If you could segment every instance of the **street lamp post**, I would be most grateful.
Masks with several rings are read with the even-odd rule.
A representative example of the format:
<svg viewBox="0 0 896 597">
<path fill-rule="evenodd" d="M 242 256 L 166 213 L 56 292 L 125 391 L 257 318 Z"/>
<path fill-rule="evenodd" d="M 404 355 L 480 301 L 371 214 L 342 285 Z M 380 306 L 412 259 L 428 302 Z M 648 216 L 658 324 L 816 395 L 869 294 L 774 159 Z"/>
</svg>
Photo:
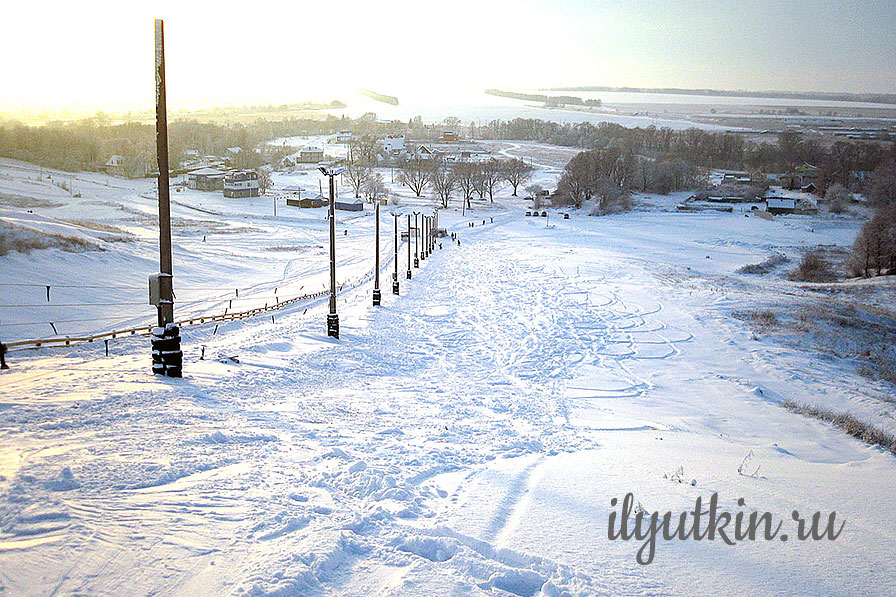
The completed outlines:
<svg viewBox="0 0 896 597">
<path fill-rule="evenodd" d="M 324 166 L 319 167 L 320 172 L 329 178 L 329 193 L 330 197 L 329 206 L 329 225 L 330 247 L 330 287 L 329 310 L 327 318 L 327 332 L 329 337 L 339 338 L 339 322 L 338 315 L 336 311 L 336 275 L 335 270 L 336 266 L 335 247 L 335 177 L 341 174 L 346 170 L 343 166 L 334 170 L 329 170 Z"/>
<path fill-rule="evenodd" d="M 419 237 L 419 227 L 418 220 L 419 212 L 413 212 L 414 216 L 414 264 L 414 268 L 419 268 L 419 247 L 418 243 Z M 410 243 L 410 237 L 409 240 Z"/>
<path fill-rule="evenodd" d="M 421 221 L 420 242 L 421 246 L 420 253 L 421 261 L 426 259 L 427 253 L 426 233 L 427 227 L 427 217 L 425 214 L 421 214 Z"/>
<path fill-rule="evenodd" d="M 408 268 L 406 274 L 406 278 L 410 280 L 412 277 L 411 264 L 412 266 L 411 251 L 411 214 L 408 214 L 407 217 L 408 244 Z"/>
<path fill-rule="evenodd" d="M 398 266 L 398 250 L 399 242 L 398 221 L 399 213 L 393 213 L 394 221 L 394 266 L 392 290 L 395 295 L 399 295 Z"/>
<path fill-rule="evenodd" d="M 379 280 L 380 276 L 380 201 L 376 198 L 375 205 L 375 275 L 372 301 L 374 306 L 380 306 L 381 302 L 381 296 Z"/>
</svg>

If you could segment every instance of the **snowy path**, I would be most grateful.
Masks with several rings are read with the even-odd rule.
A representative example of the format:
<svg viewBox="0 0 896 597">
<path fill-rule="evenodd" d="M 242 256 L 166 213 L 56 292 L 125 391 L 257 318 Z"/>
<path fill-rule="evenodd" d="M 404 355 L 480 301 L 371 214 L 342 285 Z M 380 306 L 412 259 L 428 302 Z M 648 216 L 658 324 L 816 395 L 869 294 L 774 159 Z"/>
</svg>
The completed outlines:
<svg viewBox="0 0 896 597">
<path fill-rule="evenodd" d="M 187 330 L 184 380 L 161 380 L 147 375 L 147 347 L 134 339 L 109 359 L 89 360 L 86 350 L 23 362 L 5 376 L 0 418 L 0 585 L 11 594 L 94 593 L 413 595 L 548 595 L 716 593 L 892 594 L 896 577 L 891 565 L 896 538 L 896 460 L 829 427 L 787 412 L 774 403 L 782 397 L 812 398 L 838 371 L 809 356 L 789 355 L 785 370 L 719 309 L 734 300 L 721 282 L 674 275 L 633 250 L 627 237 L 611 243 L 589 218 L 575 218 L 550 228 L 505 212 L 490 225 L 458 229 L 464 244 L 439 251 L 381 309 L 371 310 L 366 287 L 341 297 L 342 340 L 322 337 L 322 309 L 286 309 L 274 325 L 260 321 L 231 324 L 214 337 L 208 329 Z M 742 495 L 749 507 L 785 518 L 793 508 L 836 512 L 848 522 L 838 542 L 715 544 L 661 541 L 656 563 L 644 568 L 633 560 L 639 544 L 606 540 L 610 499 L 632 491 L 647 509 L 680 512 L 717 490 L 729 510 Z M 739 475 L 735 469 L 751 449 L 762 468 L 757 478 Z M 683 467 L 684 485 L 663 478 Z M 211 360 L 197 360 L 201 344 Z"/>
</svg>

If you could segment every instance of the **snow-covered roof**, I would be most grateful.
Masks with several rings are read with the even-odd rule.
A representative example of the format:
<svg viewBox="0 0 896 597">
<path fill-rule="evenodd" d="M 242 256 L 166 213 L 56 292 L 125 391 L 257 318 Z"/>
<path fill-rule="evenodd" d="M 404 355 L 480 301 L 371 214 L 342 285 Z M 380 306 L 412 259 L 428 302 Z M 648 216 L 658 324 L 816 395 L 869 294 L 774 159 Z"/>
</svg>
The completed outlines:
<svg viewBox="0 0 896 597">
<path fill-rule="evenodd" d="M 301 150 L 301 153 L 323 153 L 323 149 L 319 147 L 315 146 L 307 146 Z"/>
<path fill-rule="evenodd" d="M 767 207 L 794 208 L 797 201 L 795 198 L 777 197 L 770 197 L 766 199 Z"/>
<path fill-rule="evenodd" d="M 225 172 L 214 168 L 208 168 L 208 167 L 192 171 L 188 173 L 189 175 L 204 176 L 221 176 L 225 175 Z"/>
</svg>

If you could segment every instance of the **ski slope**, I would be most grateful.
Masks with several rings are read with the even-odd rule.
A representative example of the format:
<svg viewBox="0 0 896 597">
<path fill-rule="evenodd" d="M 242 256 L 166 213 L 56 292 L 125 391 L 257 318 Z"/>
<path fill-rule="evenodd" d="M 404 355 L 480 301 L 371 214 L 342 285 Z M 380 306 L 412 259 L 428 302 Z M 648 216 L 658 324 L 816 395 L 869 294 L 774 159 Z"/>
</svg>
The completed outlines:
<svg viewBox="0 0 896 597">
<path fill-rule="evenodd" d="M 447 242 L 402 284 L 400 297 L 388 292 L 391 246 L 384 245 L 384 306 L 371 308 L 369 282 L 340 294 L 341 339 L 325 337 L 325 302 L 286 307 L 275 317 L 184 329 L 184 379 L 161 379 L 150 375 L 148 341 L 136 337 L 114 342 L 110 357 L 90 346 L 16 356 L 0 387 L 0 589 L 10 594 L 456 595 L 503 596 L 713 594 L 892 595 L 896 589 L 896 458 L 824 423 L 786 411 L 777 404 L 787 398 L 854 413 L 890 431 L 896 430 L 890 387 L 859 377 L 852 363 L 758 338 L 732 311 L 749 308 L 799 309 L 805 300 L 799 288 L 781 278 L 740 276 L 735 269 L 779 251 L 794 255 L 820 241 L 848 246 L 860 224 L 855 220 L 800 217 L 769 222 L 736 214 L 677 214 L 655 203 L 616 217 L 526 218 L 523 204 L 502 194 L 496 205 L 478 204 L 470 217 L 447 209 L 440 220 L 460 236 L 460 246 Z M 846 524 L 837 541 L 658 542 L 654 563 L 642 567 L 634 559 L 641 542 L 607 540 L 610 500 L 631 492 L 647 511 L 682 512 L 716 492 L 726 510 L 770 512 L 787 523 L 791 510 L 835 512 Z M 266 232 L 234 234 L 234 263 L 247 259 L 262 286 L 294 272 L 325 272 L 312 253 L 288 268 L 275 259 L 265 269 L 253 249 L 321 225 L 268 219 L 259 206 L 245 224 Z M 370 271 L 370 216 L 348 223 L 340 273 Z M 0 262 L 21 277 L 42 270 L 58 258 L 55 249 Z M 231 261 L 198 252 L 196 269 L 226 273 Z M 177 244 L 202 242 L 186 235 Z"/>
</svg>

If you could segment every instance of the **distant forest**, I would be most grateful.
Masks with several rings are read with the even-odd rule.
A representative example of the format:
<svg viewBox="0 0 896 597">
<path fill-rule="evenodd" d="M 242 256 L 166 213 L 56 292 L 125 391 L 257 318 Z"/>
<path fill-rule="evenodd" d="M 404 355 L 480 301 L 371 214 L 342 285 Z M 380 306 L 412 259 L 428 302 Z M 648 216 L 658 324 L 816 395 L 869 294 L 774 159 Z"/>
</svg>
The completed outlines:
<svg viewBox="0 0 896 597">
<path fill-rule="evenodd" d="M 561 92 L 617 92 L 640 93 L 693 95 L 756 98 L 768 98 L 814 100 L 862 102 L 888 104 L 896 104 L 896 94 L 880 93 L 821 92 L 777 91 L 757 91 L 671 88 L 648 88 L 597 86 L 581 86 L 577 87 L 550 88 L 546 91 Z"/>
<path fill-rule="evenodd" d="M 830 184 L 854 185 L 853 171 L 873 171 L 883 162 L 896 160 L 896 150 L 892 143 L 839 141 L 827 145 L 796 133 L 783 133 L 771 142 L 752 142 L 737 134 L 690 129 L 678 131 L 667 128 L 629 128 L 613 123 L 559 123 L 535 119 L 495 120 L 483 125 L 472 123 L 465 127 L 457 118 L 434 124 L 424 124 L 419 117 L 407 122 L 381 122 L 372 113 L 359 118 L 293 119 L 274 121 L 260 119 L 250 123 L 221 124 L 182 120 L 169 124 L 170 164 L 177 164 L 190 148 L 204 155 L 224 155 L 229 147 L 241 147 L 238 167 L 253 168 L 274 159 L 273 149 L 268 156 L 261 156 L 256 150 L 260 144 L 285 136 L 332 134 L 342 130 L 352 130 L 357 138 L 372 138 L 392 133 L 403 133 L 418 141 L 436 140 L 447 122 L 464 137 L 476 139 L 531 141 L 590 150 L 615 150 L 625 161 L 636 158 L 662 162 L 674 162 L 699 169 L 722 168 L 780 173 L 790 171 L 806 161 L 820 169 L 817 185 L 822 194 Z M 0 156 L 71 171 L 100 169 L 112 154 L 125 158 L 125 174 L 143 176 L 155 167 L 155 133 L 153 124 L 107 124 L 92 118 L 76 122 L 32 126 L 0 121 Z"/>
</svg>

